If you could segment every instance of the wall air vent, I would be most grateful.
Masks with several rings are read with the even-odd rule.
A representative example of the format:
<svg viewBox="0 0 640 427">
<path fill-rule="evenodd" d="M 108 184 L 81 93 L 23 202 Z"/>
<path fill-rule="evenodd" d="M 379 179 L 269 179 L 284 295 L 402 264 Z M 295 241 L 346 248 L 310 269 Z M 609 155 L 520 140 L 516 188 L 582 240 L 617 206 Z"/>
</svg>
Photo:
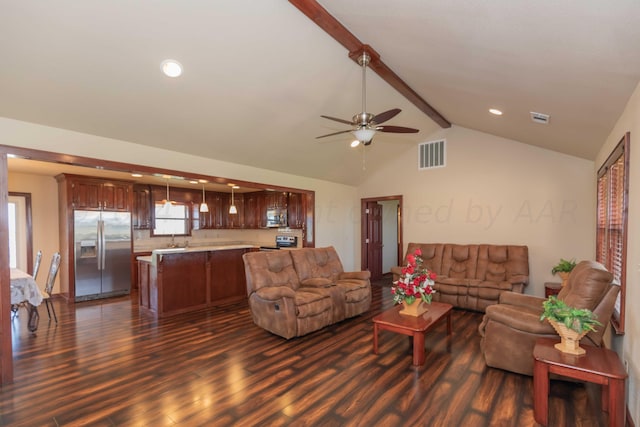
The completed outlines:
<svg viewBox="0 0 640 427">
<path fill-rule="evenodd" d="M 548 124 L 550 116 L 546 114 L 535 112 L 530 112 L 531 120 L 536 123 L 544 124 Z"/>
<path fill-rule="evenodd" d="M 446 140 L 443 140 L 427 142 L 419 144 L 419 170 L 432 169 L 432 168 L 445 167 L 446 163 Z"/>
</svg>

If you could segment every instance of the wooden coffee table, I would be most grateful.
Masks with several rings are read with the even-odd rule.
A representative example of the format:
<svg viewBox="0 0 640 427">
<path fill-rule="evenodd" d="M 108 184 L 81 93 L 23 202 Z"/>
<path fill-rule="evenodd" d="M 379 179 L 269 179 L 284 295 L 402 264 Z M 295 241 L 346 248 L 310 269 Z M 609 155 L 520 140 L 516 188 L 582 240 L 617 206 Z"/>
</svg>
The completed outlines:
<svg viewBox="0 0 640 427">
<path fill-rule="evenodd" d="M 413 365 L 418 366 L 423 365 L 425 361 L 425 334 L 437 324 L 441 319 L 446 318 L 447 324 L 447 334 L 451 336 L 452 328 L 451 314 L 453 306 L 447 303 L 432 302 L 427 312 L 417 317 L 410 316 L 398 313 L 404 307 L 398 304 L 392 308 L 381 313 L 373 318 L 374 326 L 373 349 L 374 354 L 378 354 L 378 334 L 379 330 L 385 330 L 413 337 Z"/>
</svg>

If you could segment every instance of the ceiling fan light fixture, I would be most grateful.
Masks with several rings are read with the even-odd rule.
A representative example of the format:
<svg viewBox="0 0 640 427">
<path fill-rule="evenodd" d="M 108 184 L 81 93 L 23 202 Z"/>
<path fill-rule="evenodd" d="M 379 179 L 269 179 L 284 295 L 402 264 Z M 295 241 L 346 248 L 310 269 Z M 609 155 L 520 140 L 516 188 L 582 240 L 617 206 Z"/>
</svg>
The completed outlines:
<svg viewBox="0 0 640 427">
<path fill-rule="evenodd" d="M 352 131 L 353 135 L 355 136 L 357 140 L 363 143 L 367 143 L 370 142 L 375 134 L 375 130 L 371 129 L 363 128 Z"/>
<path fill-rule="evenodd" d="M 354 140 L 350 143 L 350 145 L 353 149 L 354 148 L 359 146 L 360 145 L 360 141 L 357 139 L 356 139 Z"/>
<path fill-rule="evenodd" d="M 182 65 L 178 61 L 171 59 L 167 59 L 162 62 L 161 65 L 162 70 L 165 75 L 172 78 L 179 77 L 182 73 Z"/>
</svg>

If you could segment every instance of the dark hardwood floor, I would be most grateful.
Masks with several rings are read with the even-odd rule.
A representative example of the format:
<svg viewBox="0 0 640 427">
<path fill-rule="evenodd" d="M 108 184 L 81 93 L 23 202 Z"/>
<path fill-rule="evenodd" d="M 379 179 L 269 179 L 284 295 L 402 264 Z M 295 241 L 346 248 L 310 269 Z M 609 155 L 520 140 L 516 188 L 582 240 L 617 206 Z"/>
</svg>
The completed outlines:
<svg viewBox="0 0 640 427">
<path fill-rule="evenodd" d="M 154 426 L 173 425 L 196 426 L 279 426 L 533 426 L 532 378 L 486 367 L 479 349 L 480 338 L 477 330 L 482 314 L 454 309 L 452 337 L 447 338 L 444 322 L 426 335 L 426 365 L 413 368 L 409 339 L 404 336 L 384 331 L 380 333 L 380 355 L 372 354 L 372 317 L 392 305 L 387 280 L 373 284 L 373 303 L 370 312 L 301 338 L 286 341 L 253 325 L 246 302 L 159 320 L 140 312 L 129 297 L 70 305 L 55 302 L 60 324 L 49 323 L 45 307 L 40 307 L 41 322 L 36 335 L 27 332 L 25 310 L 13 322 L 15 383 L 0 387 L 0 426 Z M 575 383 L 552 381 L 549 408 L 551 426 L 606 426 L 606 415 L 599 410 L 599 392 Z"/>
</svg>

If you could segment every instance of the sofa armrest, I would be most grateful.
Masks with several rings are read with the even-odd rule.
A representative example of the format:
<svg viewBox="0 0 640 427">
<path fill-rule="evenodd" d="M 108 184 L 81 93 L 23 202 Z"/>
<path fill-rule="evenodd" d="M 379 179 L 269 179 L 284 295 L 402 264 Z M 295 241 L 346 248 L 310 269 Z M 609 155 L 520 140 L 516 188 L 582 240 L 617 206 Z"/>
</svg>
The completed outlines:
<svg viewBox="0 0 640 427">
<path fill-rule="evenodd" d="M 282 298 L 295 298 L 295 291 L 289 287 L 283 286 L 277 286 L 273 287 L 263 287 L 253 292 L 262 299 L 269 301 L 274 301 L 278 300 Z"/>
<path fill-rule="evenodd" d="M 509 282 L 512 284 L 517 284 L 521 283 L 526 286 L 529 282 L 529 276 L 525 275 L 514 275 L 509 278 Z"/>
<path fill-rule="evenodd" d="M 547 299 L 529 295 L 513 292 L 504 292 L 500 294 L 499 304 L 506 304 L 534 309 L 535 310 L 542 311 L 542 303 Z"/>
<path fill-rule="evenodd" d="M 541 307 L 539 312 L 516 306 L 503 304 L 495 304 L 487 307 L 483 321 L 483 325 L 490 321 L 494 321 L 507 326 L 512 329 L 522 331 L 529 334 L 542 335 L 555 335 L 556 333 L 552 326 L 546 321 L 540 321 L 540 317 Z"/>
<path fill-rule="evenodd" d="M 330 279 L 326 278 L 311 278 L 300 281 L 301 285 L 301 286 L 306 287 L 320 288 L 329 287 L 335 284 Z"/>
<path fill-rule="evenodd" d="M 370 271 L 355 271 L 353 272 L 344 272 L 339 275 L 339 279 L 348 279 L 369 280 L 371 276 L 371 275 Z"/>
</svg>

